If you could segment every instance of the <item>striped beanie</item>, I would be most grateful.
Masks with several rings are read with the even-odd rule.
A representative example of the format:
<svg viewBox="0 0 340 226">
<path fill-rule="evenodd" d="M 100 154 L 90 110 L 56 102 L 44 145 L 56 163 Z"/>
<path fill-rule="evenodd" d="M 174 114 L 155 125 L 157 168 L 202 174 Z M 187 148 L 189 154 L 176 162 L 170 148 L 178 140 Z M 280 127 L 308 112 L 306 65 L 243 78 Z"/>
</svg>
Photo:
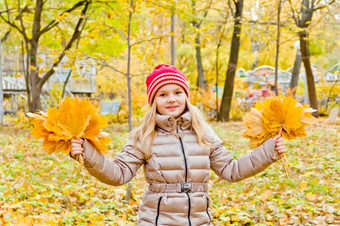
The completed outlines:
<svg viewBox="0 0 340 226">
<path fill-rule="evenodd" d="M 151 105 L 158 90 L 163 86 L 169 84 L 176 84 L 181 86 L 184 90 L 188 98 L 189 96 L 189 87 L 187 82 L 186 77 L 183 72 L 178 69 L 174 66 L 167 65 L 165 64 L 161 64 L 157 66 L 156 66 L 152 72 L 147 76 L 146 81 L 147 88 L 148 102 Z"/>
</svg>

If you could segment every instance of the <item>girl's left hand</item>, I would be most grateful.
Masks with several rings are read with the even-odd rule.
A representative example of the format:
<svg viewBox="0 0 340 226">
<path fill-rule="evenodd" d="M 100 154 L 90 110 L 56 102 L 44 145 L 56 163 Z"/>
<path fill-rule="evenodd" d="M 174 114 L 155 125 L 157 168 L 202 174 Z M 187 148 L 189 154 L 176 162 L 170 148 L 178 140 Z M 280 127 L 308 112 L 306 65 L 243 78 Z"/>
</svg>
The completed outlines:
<svg viewBox="0 0 340 226">
<path fill-rule="evenodd" d="M 280 155 L 285 153 L 287 148 L 286 147 L 284 142 L 284 138 L 281 135 L 281 131 L 279 134 L 274 137 L 273 138 L 274 142 L 275 140 L 275 149 Z"/>
</svg>

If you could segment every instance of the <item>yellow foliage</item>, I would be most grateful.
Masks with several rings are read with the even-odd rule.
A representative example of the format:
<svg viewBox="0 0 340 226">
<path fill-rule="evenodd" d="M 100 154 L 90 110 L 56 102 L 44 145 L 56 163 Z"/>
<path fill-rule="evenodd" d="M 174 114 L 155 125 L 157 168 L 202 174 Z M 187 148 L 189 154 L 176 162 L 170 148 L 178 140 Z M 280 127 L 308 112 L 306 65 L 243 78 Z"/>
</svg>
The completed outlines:
<svg viewBox="0 0 340 226">
<path fill-rule="evenodd" d="M 312 121 L 313 117 L 311 113 L 315 111 L 307 105 L 301 105 L 291 97 L 278 96 L 274 96 L 262 102 L 256 103 L 255 108 L 251 108 L 250 113 L 243 117 L 243 121 L 247 128 L 243 135 L 245 137 L 250 138 L 249 145 L 259 145 L 269 138 L 275 136 L 282 128 L 282 136 L 286 139 L 293 139 L 297 137 L 302 137 L 306 136 L 305 126 L 309 125 Z"/>
<path fill-rule="evenodd" d="M 213 116 L 212 114 L 216 109 L 216 104 L 215 102 L 216 98 L 215 93 L 201 89 L 199 90 L 191 90 L 190 93 L 190 102 L 195 105 L 209 116 L 211 117 Z"/>
<path fill-rule="evenodd" d="M 43 138 L 43 147 L 47 148 L 49 152 L 63 152 L 68 153 L 71 148 L 71 140 L 74 138 L 83 138 L 87 139 L 99 150 L 105 152 L 108 144 L 111 140 L 106 133 L 100 131 L 108 125 L 106 117 L 99 115 L 99 108 L 91 104 L 90 100 L 66 97 L 66 99 L 61 100 L 57 108 L 48 108 L 47 113 L 41 112 L 35 114 L 31 113 L 28 114 L 29 118 L 34 126 L 31 132 L 32 135 L 38 139 Z"/>
</svg>

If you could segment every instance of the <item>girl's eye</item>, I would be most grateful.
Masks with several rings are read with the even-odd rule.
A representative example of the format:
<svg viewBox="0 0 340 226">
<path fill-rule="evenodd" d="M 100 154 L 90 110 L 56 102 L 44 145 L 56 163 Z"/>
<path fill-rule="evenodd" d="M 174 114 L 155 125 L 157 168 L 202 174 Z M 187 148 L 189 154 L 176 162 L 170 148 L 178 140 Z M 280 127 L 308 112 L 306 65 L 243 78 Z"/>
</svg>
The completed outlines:
<svg viewBox="0 0 340 226">
<path fill-rule="evenodd" d="M 164 97 L 167 95 L 163 93 L 158 96 Z"/>
<path fill-rule="evenodd" d="M 177 95 L 183 93 L 180 91 L 176 91 L 176 93 Z"/>
</svg>

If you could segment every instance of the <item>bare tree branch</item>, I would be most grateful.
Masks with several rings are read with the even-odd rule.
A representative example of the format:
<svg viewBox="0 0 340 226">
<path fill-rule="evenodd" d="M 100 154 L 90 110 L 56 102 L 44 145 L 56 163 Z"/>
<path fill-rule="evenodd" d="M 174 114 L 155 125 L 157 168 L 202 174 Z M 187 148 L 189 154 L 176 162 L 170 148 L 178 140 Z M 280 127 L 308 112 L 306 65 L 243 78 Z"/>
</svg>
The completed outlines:
<svg viewBox="0 0 340 226">
<path fill-rule="evenodd" d="M 41 35 L 46 32 L 53 28 L 54 27 L 58 24 L 59 24 L 59 21 L 56 21 L 55 19 L 53 20 L 45 27 L 41 30 L 39 35 Z M 83 0 L 85 1 L 81 1 L 76 4 L 71 8 L 61 13 L 60 15 L 63 15 L 65 13 L 69 13 L 78 8 L 82 6 L 87 3 L 87 0 Z"/>
<path fill-rule="evenodd" d="M 91 1 L 86 1 L 86 3 L 81 15 L 79 19 L 73 34 L 70 40 L 66 46 L 63 51 L 59 56 L 58 58 L 59 58 L 57 62 L 54 63 L 52 67 L 39 82 L 39 86 L 42 87 L 47 80 L 53 75 L 54 71 L 54 67 L 56 67 L 60 62 L 66 53 L 66 51 L 70 49 L 71 48 L 73 43 L 77 40 L 80 35 L 82 30 L 79 30 L 80 27 L 84 19 L 87 12 L 88 8 L 92 1 L 90 0 Z"/>
<path fill-rule="evenodd" d="M 122 32 L 111 26 L 107 24 L 104 24 L 105 26 L 115 31 L 120 34 L 123 38 L 127 40 L 127 38 Z"/>
<path fill-rule="evenodd" d="M 8 7 L 7 1 L 5 0 L 6 9 L 7 10 L 0 13 L 0 18 L 6 23 L 17 30 L 23 35 L 24 35 L 23 32 L 16 24 L 11 22 L 10 15 L 10 11 Z M 7 21 L 4 16 L 3 17 L 2 13 L 5 13 L 6 12 L 8 17 Z M 12 8 L 11 10 L 13 10 Z"/>
<path fill-rule="evenodd" d="M 27 42 L 29 41 L 28 37 L 26 33 L 24 24 L 22 18 L 22 12 L 20 4 L 20 0 L 18 0 L 18 7 L 19 13 L 18 18 L 19 18 L 22 29 L 22 33 L 25 40 Z"/>
<path fill-rule="evenodd" d="M 329 7 L 329 6 L 335 2 L 335 0 L 332 0 L 331 2 L 326 5 L 321 6 L 313 9 L 313 11 L 317 11 L 318 10 Z"/>
<path fill-rule="evenodd" d="M 27 4 L 24 8 L 19 11 L 19 14 L 15 19 L 15 20 L 19 19 L 19 16 L 21 14 L 26 12 L 27 13 L 31 13 L 32 15 L 32 11 L 30 11 L 29 6 L 29 4 Z"/>
<path fill-rule="evenodd" d="M 273 22 L 259 21 L 255 21 L 251 20 L 246 22 L 250 23 L 264 25 L 277 25 L 277 22 Z M 281 21 L 280 26 L 281 27 L 285 27 L 288 25 L 284 25 L 287 23 L 282 23 Z"/>
<path fill-rule="evenodd" d="M 212 3 L 212 0 L 210 0 L 209 4 L 208 5 L 205 9 L 205 11 L 203 17 L 204 19 L 206 17 L 208 13 Z M 203 22 L 203 20 L 200 21 L 198 26 L 200 27 Z"/>
<path fill-rule="evenodd" d="M 170 37 L 170 35 L 163 35 L 165 36 L 155 37 L 150 39 L 144 40 L 137 42 L 134 43 L 129 46 L 133 47 L 132 46 L 140 44 L 144 42 L 153 41 L 151 40 L 161 39 L 166 37 Z"/>
<path fill-rule="evenodd" d="M 7 20 L 0 14 L 0 18 L 6 23 L 17 30 L 18 30 L 19 33 L 23 34 L 22 30 L 16 25 L 15 24 L 10 22 Z"/>
<path fill-rule="evenodd" d="M 140 74 L 130 75 L 131 78 L 134 78 L 139 76 L 148 75 L 148 73 L 142 73 Z"/>
<path fill-rule="evenodd" d="M 288 39 L 287 39 L 284 41 L 279 43 L 279 46 L 283 45 L 283 44 L 292 40 L 295 40 L 296 38 L 297 37 L 293 37 Z"/>
<path fill-rule="evenodd" d="M 1 38 L 1 43 L 5 42 L 8 38 L 11 32 L 11 30 L 9 30 L 5 33 L 4 37 Z"/>
<path fill-rule="evenodd" d="M 8 6 L 7 0 L 5 0 L 6 9 L 8 17 L 8 21 L 11 22 L 10 17 Z"/>
<path fill-rule="evenodd" d="M 109 68 L 119 73 L 125 75 L 123 76 L 127 76 L 127 74 L 121 71 L 110 65 L 105 61 L 100 59 L 96 59 L 101 62 L 101 65 Z"/>
<path fill-rule="evenodd" d="M 234 19 L 235 17 L 235 11 L 234 13 L 231 3 L 231 1 L 229 0 L 228 1 L 229 8 L 233 17 Z M 234 4 L 236 5 L 235 1 L 233 0 Z"/>
<path fill-rule="evenodd" d="M 119 73 L 125 75 L 123 76 L 127 76 L 127 74 L 119 70 L 108 63 L 103 59 L 87 55 L 81 55 L 87 58 L 93 59 L 94 60 L 102 66 L 107 67 Z"/>
<path fill-rule="evenodd" d="M 293 18 L 295 22 L 297 25 L 300 24 L 300 18 L 297 18 L 295 14 L 295 13 L 298 15 L 297 11 L 296 13 L 295 11 L 293 7 L 293 5 L 291 1 L 292 0 L 287 0 L 289 1 L 291 10 L 293 14 Z"/>
</svg>

